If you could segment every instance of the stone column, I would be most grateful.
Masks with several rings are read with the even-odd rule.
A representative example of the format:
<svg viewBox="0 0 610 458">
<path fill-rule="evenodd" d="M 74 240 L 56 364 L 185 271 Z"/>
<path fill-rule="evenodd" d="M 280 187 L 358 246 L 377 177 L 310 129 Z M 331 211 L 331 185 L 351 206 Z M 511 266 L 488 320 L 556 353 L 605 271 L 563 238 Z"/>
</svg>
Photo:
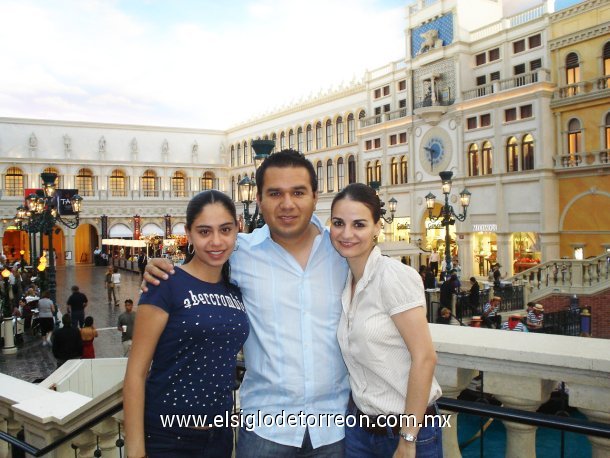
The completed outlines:
<svg viewBox="0 0 610 458">
<path fill-rule="evenodd" d="M 465 369 L 437 364 L 435 374 L 437 380 L 441 386 L 444 397 L 456 399 L 463 390 L 467 387 L 470 382 L 479 372 L 471 369 Z M 442 438 L 443 446 L 443 456 L 446 458 L 461 458 L 461 454 L 457 434 L 457 421 L 458 413 L 445 410 L 441 410 L 441 414 L 450 415 L 450 428 L 443 428 L 443 434 Z"/>
<path fill-rule="evenodd" d="M 513 276 L 513 252 L 511 244 L 511 233 L 497 233 L 497 262 L 499 262 L 502 267 L 499 269 L 503 277 L 506 272 L 508 276 Z"/>
<path fill-rule="evenodd" d="M 596 382 L 598 386 L 594 386 L 577 383 L 569 383 L 570 397 L 570 406 L 576 407 L 587 416 L 589 420 L 602 423 L 610 423 L 610 383 L 607 376 L 601 375 Z M 610 456 L 610 439 L 606 439 L 598 437 L 588 436 L 592 446 L 592 458 L 605 458 Z"/>
</svg>

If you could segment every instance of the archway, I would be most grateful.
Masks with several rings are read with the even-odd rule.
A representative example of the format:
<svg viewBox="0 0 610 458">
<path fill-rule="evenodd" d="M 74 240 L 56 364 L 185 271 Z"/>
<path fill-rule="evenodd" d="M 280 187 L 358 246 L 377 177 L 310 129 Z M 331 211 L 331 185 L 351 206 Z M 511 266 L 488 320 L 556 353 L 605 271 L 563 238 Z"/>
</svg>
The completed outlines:
<svg viewBox="0 0 610 458">
<path fill-rule="evenodd" d="M 55 255 L 55 266 L 65 266 L 65 237 L 62 228 L 56 225 L 52 231 L 52 240 L 53 248 Z M 50 238 L 45 234 L 43 237 L 43 249 L 48 251 L 49 247 L 48 243 Z"/>
<path fill-rule="evenodd" d="M 93 262 L 93 252 L 96 246 L 98 246 L 98 233 L 96 228 L 90 224 L 83 224 L 76 228 L 74 246 L 74 261 L 78 264 L 85 264 Z"/>
<path fill-rule="evenodd" d="M 424 235 L 421 248 L 427 251 L 437 250 L 440 256 L 439 269 L 441 264 L 445 257 L 445 228 L 441 223 L 441 219 L 434 221 L 429 219 L 427 209 L 422 216 L 420 228 L 422 234 Z M 457 256 L 456 230 L 454 225 L 450 225 L 449 228 L 451 256 L 453 258 Z M 431 213 L 434 216 L 439 215 L 442 208 L 442 204 L 436 203 Z"/>
<path fill-rule="evenodd" d="M 27 232 L 22 230 L 8 228 L 4 233 L 2 239 L 2 250 L 9 262 L 19 261 L 21 257 L 20 251 L 24 250 L 24 258 L 28 263 L 29 259 L 29 241 Z"/>
</svg>

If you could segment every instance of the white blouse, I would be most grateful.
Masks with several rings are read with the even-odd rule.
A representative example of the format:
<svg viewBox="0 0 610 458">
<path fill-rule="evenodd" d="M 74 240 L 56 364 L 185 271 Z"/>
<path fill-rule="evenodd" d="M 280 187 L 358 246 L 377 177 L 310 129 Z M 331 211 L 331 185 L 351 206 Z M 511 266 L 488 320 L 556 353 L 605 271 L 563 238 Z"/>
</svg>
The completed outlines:
<svg viewBox="0 0 610 458">
<path fill-rule="evenodd" d="M 411 363 L 411 356 L 403 339 L 391 318 L 394 315 L 416 307 L 425 307 L 425 295 L 420 275 L 414 269 L 403 264 L 396 260 L 383 256 L 376 246 L 368 257 L 363 276 L 355 287 L 353 301 L 351 295 L 351 286 L 353 277 L 350 270 L 342 296 L 342 305 L 343 309 L 337 335 L 342 353 L 349 372 L 352 396 L 359 409 L 368 415 L 393 414 L 404 413 L 408 380 Z M 437 400 L 441 395 L 441 388 L 433 376 L 428 405 Z"/>
</svg>

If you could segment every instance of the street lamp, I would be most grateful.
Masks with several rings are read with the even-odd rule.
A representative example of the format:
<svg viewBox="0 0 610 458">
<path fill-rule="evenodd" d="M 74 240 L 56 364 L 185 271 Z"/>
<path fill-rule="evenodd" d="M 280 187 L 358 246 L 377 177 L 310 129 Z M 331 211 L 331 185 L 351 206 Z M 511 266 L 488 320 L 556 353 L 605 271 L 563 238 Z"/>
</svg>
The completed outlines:
<svg viewBox="0 0 610 458">
<path fill-rule="evenodd" d="M 430 221 L 440 221 L 441 225 L 445 227 L 445 243 L 446 279 L 452 267 L 451 263 L 450 242 L 449 226 L 454 225 L 456 219 L 461 222 L 465 220 L 467 215 L 467 211 L 470 201 L 471 194 L 465 187 L 460 194 L 460 199 L 463 210 L 463 214 L 457 214 L 449 203 L 449 197 L 451 190 L 453 172 L 449 171 L 444 171 L 439 173 L 442 183 L 442 191 L 445 197 L 445 202 L 436 216 L 433 216 L 433 209 L 435 205 L 436 196 L 430 192 L 425 196 Z"/>
<path fill-rule="evenodd" d="M 48 172 L 41 173 L 42 189 L 29 195 L 26 199 L 27 210 L 24 206 L 18 207 L 15 220 L 20 222 L 22 228 L 32 234 L 40 232 L 41 236 L 40 249 L 42 253 L 42 234 L 48 235 L 48 251 L 49 255 L 47 260 L 49 289 L 52 302 L 56 303 L 56 285 L 55 256 L 53 250 L 53 237 L 54 227 L 58 222 L 71 229 L 75 229 L 79 224 L 79 215 L 82 209 L 82 198 L 77 193 L 69 198 L 71 209 L 59 207 L 66 204 L 65 199 L 58 199 L 56 184 L 57 174 Z M 70 220 L 65 215 L 74 215 Z"/>
<path fill-rule="evenodd" d="M 256 204 L 254 213 L 250 215 L 249 207 L 256 199 L 256 191 L 257 189 L 256 182 L 247 176 L 239 181 L 238 186 L 239 199 L 245 208 L 243 214 L 245 224 L 249 232 L 251 232 L 257 227 L 261 228 L 264 224 L 264 220 L 259 210 L 258 203 Z M 257 170 L 264 160 L 268 157 L 275 146 L 275 140 L 252 140 L 251 145 L 253 153 L 253 162 Z"/>
<path fill-rule="evenodd" d="M 385 203 L 380 197 L 381 214 L 381 218 L 389 224 L 391 224 L 393 221 L 398 201 L 393 197 L 388 200 L 388 206 L 390 213 L 390 217 L 385 217 L 386 211 L 385 207 Z M 380 181 L 372 181 L 368 184 L 375 190 L 375 191 L 379 196 Z"/>
</svg>

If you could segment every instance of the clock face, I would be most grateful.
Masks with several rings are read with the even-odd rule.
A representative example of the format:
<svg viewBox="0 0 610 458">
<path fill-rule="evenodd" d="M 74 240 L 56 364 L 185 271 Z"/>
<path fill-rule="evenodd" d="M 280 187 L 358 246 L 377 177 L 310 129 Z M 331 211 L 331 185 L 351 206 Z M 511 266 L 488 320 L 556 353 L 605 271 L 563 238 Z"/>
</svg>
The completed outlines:
<svg viewBox="0 0 610 458">
<path fill-rule="evenodd" d="M 451 144 L 451 140 L 448 134 L 441 128 L 436 127 L 429 130 L 423 137 L 420 146 L 420 165 L 428 174 L 435 175 L 442 171 L 447 169 L 450 164 L 452 148 Z"/>
</svg>

